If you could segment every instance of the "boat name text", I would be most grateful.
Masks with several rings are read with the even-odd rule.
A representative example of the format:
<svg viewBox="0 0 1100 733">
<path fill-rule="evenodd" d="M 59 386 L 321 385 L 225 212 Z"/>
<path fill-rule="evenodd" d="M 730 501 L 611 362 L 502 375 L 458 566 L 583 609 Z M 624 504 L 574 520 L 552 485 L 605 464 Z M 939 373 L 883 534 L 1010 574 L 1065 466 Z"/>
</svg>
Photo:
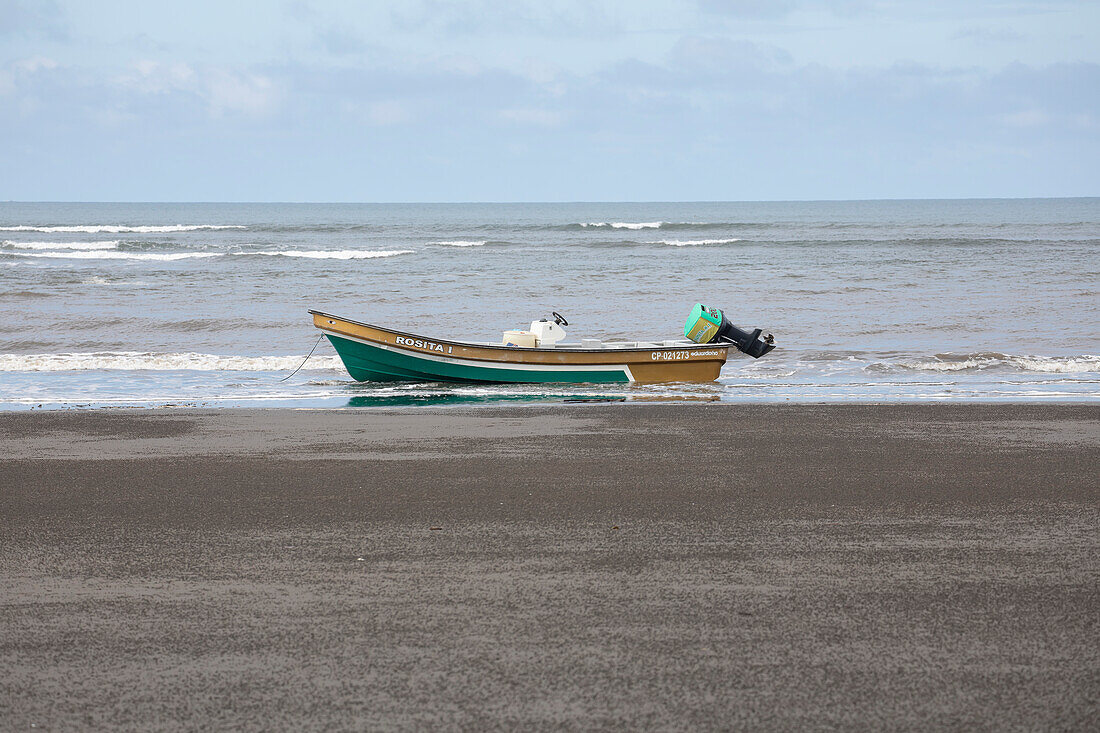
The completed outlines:
<svg viewBox="0 0 1100 733">
<path fill-rule="evenodd" d="M 431 351 L 437 351 L 443 353 L 452 353 L 454 347 L 450 346 L 445 346 L 441 344 L 420 339 L 416 339 L 399 336 L 395 338 L 395 343 L 399 345 L 411 346 L 415 348 L 423 349 Z"/>
<path fill-rule="evenodd" d="M 717 356 L 721 354 L 718 350 L 699 351 L 679 350 L 681 351 L 658 351 L 652 352 L 651 357 L 653 361 L 668 361 L 687 360 L 694 357 L 705 356 Z"/>
</svg>

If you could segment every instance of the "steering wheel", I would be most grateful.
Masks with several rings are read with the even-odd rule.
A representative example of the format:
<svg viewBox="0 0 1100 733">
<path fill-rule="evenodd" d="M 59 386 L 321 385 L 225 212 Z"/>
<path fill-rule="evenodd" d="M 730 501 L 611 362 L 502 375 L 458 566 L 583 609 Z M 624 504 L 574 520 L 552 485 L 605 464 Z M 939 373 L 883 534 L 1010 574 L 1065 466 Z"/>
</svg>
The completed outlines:
<svg viewBox="0 0 1100 733">
<path fill-rule="evenodd" d="M 556 312 L 552 312 L 556 323 L 562 326 L 569 326 L 568 321 L 560 314 Z"/>
</svg>

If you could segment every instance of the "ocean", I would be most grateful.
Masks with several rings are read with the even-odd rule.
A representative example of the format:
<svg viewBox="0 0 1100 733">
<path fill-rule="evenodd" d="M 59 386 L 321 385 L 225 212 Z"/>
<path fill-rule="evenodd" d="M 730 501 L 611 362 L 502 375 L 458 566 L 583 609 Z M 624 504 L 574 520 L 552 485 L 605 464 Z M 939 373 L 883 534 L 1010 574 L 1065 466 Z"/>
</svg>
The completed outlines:
<svg viewBox="0 0 1100 733">
<path fill-rule="evenodd" d="M 1100 401 L 1100 198 L 1080 199 L 720 203 L 401 204 L 0 203 L 0 409 L 264 406 L 316 407 L 596 400 L 765 402 Z M 312 308 L 433 337 L 489 341 L 557 310 L 569 319 L 569 338 L 678 339 L 689 311 L 696 301 L 722 308 L 733 323 L 774 333 L 778 348 L 756 362 L 733 351 L 718 382 L 704 385 L 471 385 L 355 383 L 325 341 L 289 380 L 318 338 L 306 310 Z"/>
</svg>

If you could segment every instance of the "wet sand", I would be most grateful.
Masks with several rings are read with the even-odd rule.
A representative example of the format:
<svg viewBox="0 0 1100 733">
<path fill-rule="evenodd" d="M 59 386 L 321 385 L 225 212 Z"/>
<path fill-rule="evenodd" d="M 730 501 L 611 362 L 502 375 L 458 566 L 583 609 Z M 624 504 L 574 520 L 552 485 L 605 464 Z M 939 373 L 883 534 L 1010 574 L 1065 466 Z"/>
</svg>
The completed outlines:
<svg viewBox="0 0 1100 733">
<path fill-rule="evenodd" d="M 1100 409 L 1087 406 L 953 405 L 876 406 L 572 405 L 559 407 L 324 411 L 116 411 L 0 414 L 0 727 L 7 730 L 138 729 L 651 728 L 674 729 L 1094 729 L 1100 715 Z"/>
</svg>

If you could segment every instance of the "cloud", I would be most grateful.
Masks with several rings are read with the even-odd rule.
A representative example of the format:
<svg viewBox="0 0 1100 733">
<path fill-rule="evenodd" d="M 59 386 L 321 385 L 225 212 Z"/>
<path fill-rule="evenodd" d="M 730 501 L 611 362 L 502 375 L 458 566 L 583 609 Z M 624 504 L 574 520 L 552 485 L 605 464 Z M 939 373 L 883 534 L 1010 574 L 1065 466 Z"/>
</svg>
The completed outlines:
<svg viewBox="0 0 1100 733">
<path fill-rule="evenodd" d="M 0 95 L 8 95 L 16 93 L 20 88 L 31 89 L 41 82 L 39 78 L 58 69 L 59 65 L 55 60 L 44 56 L 35 56 L 18 60 L 12 62 L 5 68 L 0 68 Z"/>
<path fill-rule="evenodd" d="M 20 36 L 34 38 L 46 38 L 54 40 L 62 40 L 68 36 L 61 12 L 56 3 L 51 0 L 0 0 L 0 37 L 9 36 Z"/>
<path fill-rule="evenodd" d="M 52 70 L 58 68 L 59 64 L 54 60 L 50 58 L 42 56 L 36 56 L 30 58 L 18 60 L 11 65 L 15 71 L 25 74 L 34 74 L 43 70 Z"/>
<path fill-rule="evenodd" d="M 604 35 L 624 30 L 625 24 L 618 14 L 610 11 L 607 3 L 591 2 L 567 4 L 534 0 L 469 0 L 460 4 L 446 0 L 410 0 L 406 2 L 392 4 L 390 22 L 395 29 L 404 32 L 422 32 L 430 30 L 456 36 L 490 34 L 510 34 L 540 36 L 579 36 Z"/>
<path fill-rule="evenodd" d="M 986 83 L 989 95 L 987 103 L 996 109 L 1014 111 L 1022 109 L 1042 109 L 1056 116 L 1095 115 L 1100 112 L 1100 65 L 1093 63 L 1054 64 L 1043 66 L 1034 66 L 1017 63 L 989 76 Z"/>
<path fill-rule="evenodd" d="M 1013 43 L 1025 40 L 1026 36 L 1019 32 L 1013 30 L 993 28 L 982 26 L 969 26 L 961 29 L 951 36 L 953 40 L 969 40 L 981 45 Z"/>
<path fill-rule="evenodd" d="M 411 119 L 411 114 L 405 103 L 398 101 L 389 100 L 372 103 L 367 107 L 367 119 L 373 124 L 379 126 L 395 125 L 407 122 Z"/>
<path fill-rule="evenodd" d="M 444 129 L 453 137 L 496 126 L 507 128 L 552 127 L 590 140 L 593 132 L 638 134 L 666 145 L 707 126 L 793 128 L 812 118 L 819 129 L 860 130 L 920 138 L 930 124 L 958 137 L 985 124 L 1001 129 L 1042 131 L 1055 124 L 1081 130 L 1100 115 L 1100 68 L 1096 64 L 1014 65 L 993 73 L 975 68 L 940 68 L 919 64 L 897 64 L 883 68 L 832 69 L 810 64 L 796 64 L 783 48 L 716 36 L 686 35 L 673 44 L 662 64 L 630 60 L 608 64 L 594 73 L 567 72 L 542 62 L 516 63 L 512 69 L 494 67 L 464 55 L 424 56 L 338 67 L 318 64 L 227 66 L 142 59 L 116 75 L 60 66 L 47 56 L 32 56 L 0 67 L 0 94 L 60 103 L 81 99 L 117 110 L 116 120 L 162 116 L 169 122 L 196 117 L 268 119 L 271 125 L 288 125 L 288 111 L 301 124 L 330 128 L 344 120 L 389 127 L 411 124 Z"/>
<path fill-rule="evenodd" d="M 532 108 L 500 110 L 500 117 L 505 120 L 522 125 L 529 125 L 539 127 L 558 127 L 562 125 L 566 118 L 564 114 L 558 111 Z"/>
<path fill-rule="evenodd" d="M 435 56 L 424 59 L 417 63 L 409 65 L 415 70 L 430 74 L 455 74 L 467 77 L 472 77 L 486 72 L 487 68 L 473 56 L 466 54 L 448 54 L 440 56 Z"/>
<path fill-rule="evenodd" d="M 203 102 L 210 116 L 219 117 L 229 114 L 241 114 L 251 116 L 264 116 L 274 111 L 281 100 L 280 88 L 269 77 L 252 71 L 214 67 L 194 67 L 183 62 L 166 63 L 150 60 L 140 60 L 132 64 L 128 72 L 114 78 L 114 86 L 129 95 L 175 96 L 185 103 L 194 100 Z M 132 109 L 141 106 L 137 99 L 131 99 L 128 105 Z"/>
<path fill-rule="evenodd" d="M 1080 0 L 968 0 L 962 3 L 955 0 L 927 0 L 915 3 L 900 3 L 889 0 L 696 0 L 696 5 L 700 11 L 713 17 L 725 17 L 747 21 L 772 21 L 800 14 L 829 15 L 842 18 L 868 17 L 876 19 L 933 18 L 940 20 L 947 18 L 963 18 L 986 19 L 993 17 L 1016 17 L 1063 11 L 1081 5 Z"/>
<path fill-rule="evenodd" d="M 708 13 L 749 20 L 762 19 L 770 20 L 784 17 L 801 10 L 818 10 L 841 16 L 848 16 L 871 9 L 876 3 L 871 0 L 698 0 L 698 8 Z"/>
<path fill-rule="evenodd" d="M 522 34 L 566 32 L 554 19 L 555 7 L 521 3 L 507 18 L 467 19 L 454 26 L 455 7 L 427 2 L 412 7 L 444 14 L 413 34 L 432 43 L 404 44 L 406 36 L 369 33 L 362 24 L 341 24 L 330 6 L 290 6 L 301 18 L 275 54 L 211 59 L 177 43 L 89 61 L 45 43 L 27 42 L 18 59 L 0 64 L 0 121 L 0 139 L 28 154 L 16 162 L 28 169 L 62 150 L 86 168 L 139 152 L 166 160 L 163 177 L 191 166 L 194 186 L 216 186 L 213 176 L 231 160 L 263 161 L 269 172 L 290 169 L 314 172 L 314 180 L 297 179 L 282 197 L 370 196 L 370 189 L 309 191 L 367 163 L 396 185 L 374 196 L 408 198 L 527 198 L 549 195 L 541 182 L 557 180 L 562 195 L 581 198 L 749 196 L 951 194 L 960 179 L 985 177 L 982 191 L 999 192 L 1000 179 L 1028 180 L 1036 191 L 1061 167 L 1083 193 L 1100 168 L 1100 67 L 1096 64 L 1015 64 L 992 69 L 988 54 L 973 56 L 975 65 L 941 66 L 934 63 L 892 63 L 895 53 L 876 65 L 832 67 L 798 61 L 783 48 L 742 33 L 724 33 L 736 22 L 707 15 L 707 28 L 684 21 L 687 32 L 641 30 L 605 44 L 582 63 L 572 63 L 591 38 L 535 42 Z M 510 26 L 519 34 L 493 46 L 479 38 L 437 44 L 432 33 L 478 34 Z M 997 43 L 982 26 L 965 27 L 957 41 Z M 275 185 L 243 165 L 233 172 L 265 192 Z M 784 13 L 823 7 L 793 0 L 777 5 Z M 941 43 L 963 24 L 953 20 L 937 26 Z M 724 9 L 755 13 L 751 2 Z M 895 187 L 876 189 L 869 181 L 893 181 Z M 59 180 L 65 169 L 40 166 Z M 1030 166 L 1042 164 L 1051 174 L 1045 179 Z M 25 197 L 8 182 L 9 195 Z"/>
<path fill-rule="evenodd" d="M 1047 124 L 1051 121 L 1051 116 L 1047 113 L 1041 110 L 1035 109 L 1031 109 L 1000 115 L 999 118 L 1004 124 L 1010 127 L 1023 128 L 1030 128 L 1041 127 Z"/>
<path fill-rule="evenodd" d="M 175 91 L 195 91 L 197 84 L 197 74 L 190 65 L 183 63 L 162 63 L 154 60 L 142 59 L 132 63 L 131 68 L 116 77 L 115 84 L 143 94 L 162 94 Z"/>
<path fill-rule="evenodd" d="M 289 18 L 296 23 L 313 21 L 319 17 L 319 13 L 312 4 L 303 0 L 291 0 L 284 3 L 283 9 Z"/>
<path fill-rule="evenodd" d="M 695 74 L 724 75 L 748 69 L 758 70 L 778 68 L 792 63 L 792 56 L 786 51 L 776 46 L 764 45 L 742 40 L 714 37 L 686 36 L 677 41 L 670 54 L 670 62 L 673 67 Z"/>
<path fill-rule="evenodd" d="M 331 25 L 325 28 L 316 31 L 315 36 L 317 45 L 327 53 L 334 56 L 344 56 L 358 54 L 366 50 L 369 46 L 365 40 L 359 33 L 348 28 L 335 25 Z"/>
<path fill-rule="evenodd" d="M 223 69 L 214 69 L 205 74 L 203 88 L 200 93 L 207 99 L 211 113 L 218 117 L 231 112 L 254 116 L 262 116 L 271 113 L 279 104 L 281 97 L 280 91 L 272 80 L 266 76 L 254 73 Z"/>
<path fill-rule="evenodd" d="M 799 5 L 795 0 L 699 0 L 698 4 L 701 10 L 713 13 L 745 18 L 773 18 L 785 16 Z"/>
</svg>

